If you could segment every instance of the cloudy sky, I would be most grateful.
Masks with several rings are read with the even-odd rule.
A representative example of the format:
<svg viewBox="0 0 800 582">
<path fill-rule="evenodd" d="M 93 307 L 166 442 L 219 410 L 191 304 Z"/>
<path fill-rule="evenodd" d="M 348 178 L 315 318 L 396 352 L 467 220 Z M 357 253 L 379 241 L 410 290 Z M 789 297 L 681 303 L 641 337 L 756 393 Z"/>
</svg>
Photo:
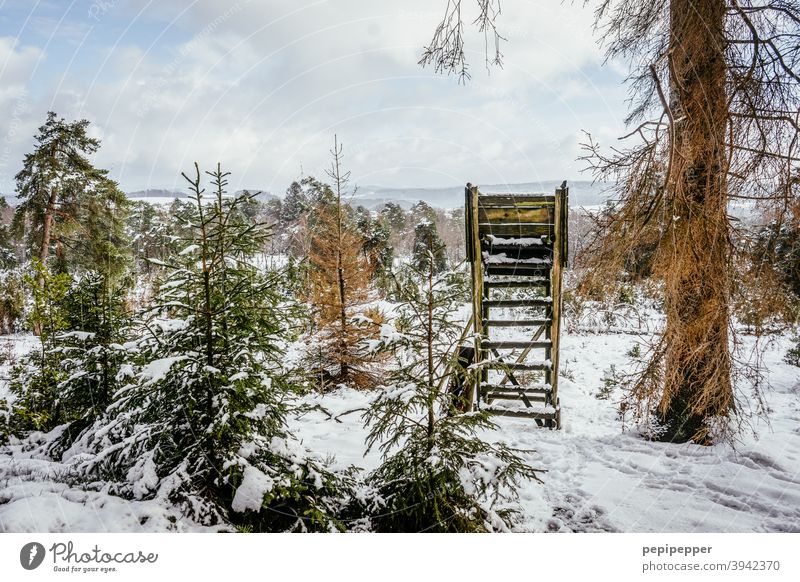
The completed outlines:
<svg viewBox="0 0 800 582">
<path fill-rule="evenodd" d="M 219 162 L 232 173 L 231 186 L 282 192 L 296 176 L 323 174 L 335 133 L 344 145 L 347 166 L 356 184 L 402 187 L 439 186 L 588 178 L 577 159 L 583 129 L 608 144 L 620 133 L 625 110 L 624 66 L 605 62 L 592 29 L 592 14 L 581 2 L 505 0 L 499 26 L 503 35 L 504 68 L 485 71 L 483 38 L 474 30 L 467 39 L 472 78 L 465 86 L 416 64 L 444 9 L 445 0 L 0 0 L 0 192 L 13 192 L 13 178 L 49 109 L 68 119 L 87 118 L 103 145 L 94 162 L 108 169 L 125 190 L 184 187 L 180 175 L 196 161 L 206 168 Z M 475 17 L 474 0 L 464 0 L 467 18 Z"/>
</svg>

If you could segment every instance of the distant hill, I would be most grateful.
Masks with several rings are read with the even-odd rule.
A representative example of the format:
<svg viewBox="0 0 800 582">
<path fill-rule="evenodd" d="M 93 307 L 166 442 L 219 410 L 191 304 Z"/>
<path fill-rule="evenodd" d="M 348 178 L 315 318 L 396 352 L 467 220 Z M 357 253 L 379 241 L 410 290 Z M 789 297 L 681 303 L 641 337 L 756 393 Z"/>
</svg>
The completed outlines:
<svg viewBox="0 0 800 582">
<path fill-rule="evenodd" d="M 159 204 L 169 203 L 176 199 L 184 199 L 188 198 L 188 191 L 182 190 L 152 189 L 134 191 L 125 193 L 130 200 L 139 200 Z M 267 192 L 262 191 L 257 197 L 260 200 L 264 201 L 277 197 Z M 257 189 L 248 189 L 247 192 L 255 192 L 260 191 Z M 240 190 L 234 193 L 239 194 L 245 191 Z"/>
<path fill-rule="evenodd" d="M 389 202 L 395 202 L 406 208 L 421 200 L 426 202 L 432 206 L 447 209 L 459 207 L 464 204 L 464 185 L 440 188 L 391 188 L 371 186 L 361 186 L 351 200 L 351 204 L 360 204 L 368 208 L 374 208 Z M 608 196 L 603 192 L 611 186 L 607 183 L 593 183 L 589 181 L 568 181 L 570 203 L 571 207 L 600 205 Z M 481 193 L 529 193 L 535 192 L 552 193 L 561 185 L 561 180 L 507 184 L 478 184 Z"/>
<path fill-rule="evenodd" d="M 356 193 L 348 199 L 353 206 L 362 205 L 369 209 L 377 209 L 389 202 L 394 202 L 407 209 L 421 200 L 435 207 L 446 209 L 461 207 L 464 203 L 464 184 L 449 187 L 431 188 L 399 188 L 376 186 L 359 186 Z M 609 188 L 609 183 L 593 183 L 589 181 L 568 181 L 571 207 L 602 205 L 608 195 L 603 192 Z M 561 183 L 560 179 L 547 181 L 506 184 L 478 184 L 482 193 L 512 193 L 539 192 L 552 193 Z M 131 199 L 166 205 L 176 198 L 187 199 L 188 193 L 184 190 L 156 189 L 147 189 L 125 193 Z M 280 197 L 262 190 L 258 198 L 263 201 Z M 16 206 L 18 202 L 14 195 L 5 195 L 6 200 L 11 207 Z M 251 193 L 259 189 L 248 189 Z"/>
</svg>

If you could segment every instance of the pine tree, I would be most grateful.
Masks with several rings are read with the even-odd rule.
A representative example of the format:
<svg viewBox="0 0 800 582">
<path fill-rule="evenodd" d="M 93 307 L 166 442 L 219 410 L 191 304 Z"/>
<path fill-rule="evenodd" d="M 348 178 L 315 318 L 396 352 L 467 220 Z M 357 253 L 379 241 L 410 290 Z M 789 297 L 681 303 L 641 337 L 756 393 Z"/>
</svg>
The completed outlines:
<svg viewBox="0 0 800 582">
<path fill-rule="evenodd" d="M 287 189 L 281 205 L 280 220 L 283 225 L 288 225 L 295 224 L 300 218 L 304 214 L 310 210 L 308 197 L 304 191 L 301 183 L 294 181 Z"/>
<path fill-rule="evenodd" d="M 189 182 L 193 204 L 185 248 L 162 264 L 166 274 L 151 308 L 141 320 L 141 336 L 128 345 L 136 346 L 132 364 L 119 374 L 123 382 L 105 416 L 84 434 L 76 450 L 91 449 L 97 454 L 82 465 L 89 474 L 106 473 L 117 480 L 119 493 L 139 498 L 158 496 L 180 504 L 189 516 L 204 523 L 235 523 L 266 531 L 338 528 L 333 517 L 337 480 L 295 441 L 286 427 L 287 400 L 293 388 L 284 370 L 284 349 L 291 309 L 282 293 L 282 273 L 261 271 L 251 261 L 269 235 L 263 224 L 252 224 L 240 210 L 250 195 L 226 197 L 227 174 L 218 169 L 209 173 L 214 190 L 213 199 L 207 200 L 198 167 Z"/>
<path fill-rule="evenodd" d="M 10 334 L 21 330 L 23 324 L 26 299 L 24 280 L 21 268 L 16 269 L 0 271 L 0 334 Z"/>
<path fill-rule="evenodd" d="M 311 342 L 315 346 L 308 357 L 323 382 L 348 383 L 362 387 L 368 386 L 374 379 L 370 369 L 371 359 L 364 349 L 366 340 L 374 336 L 375 329 L 358 311 L 369 301 L 372 270 L 369 262 L 362 253 L 363 242 L 347 205 L 342 201 L 350 174 L 341 172 L 342 149 L 335 140 L 332 167 L 329 174 L 335 184 L 333 190 L 317 189 L 322 195 L 316 204 L 313 213 L 314 219 L 309 226 L 310 251 L 308 258 L 309 300 L 315 312 L 316 331 Z"/>
<path fill-rule="evenodd" d="M 457 349 L 463 324 L 452 319 L 463 298 L 463 275 L 459 273 L 437 273 L 435 267 L 436 247 L 428 246 L 429 260 L 425 261 L 423 271 L 408 265 L 408 272 L 396 278 L 400 303 L 394 332 L 384 327 L 381 346 L 396 357 L 395 367 L 365 416 L 370 431 L 367 441 L 368 448 L 379 447 L 383 454 L 383 462 L 367 479 L 378 493 L 380 501 L 371 508 L 373 527 L 376 531 L 431 532 L 460 532 L 506 530 L 512 525 L 516 488 L 522 480 L 538 480 L 537 473 L 513 450 L 501 444 L 491 444 L 482 440 L 480 432 L 495 426 L 484 413 L 453 414 L 451 399 L 445 387 L 450 374 L 458 367 Z"/>
<path fill-rule="evenodd" d="M 417 270 L 424 271 L 428 269 L 430 261 L 435 273 L 440 273 L 447 269 L 447 260 L 446 249 L 444 244 L 439 236 L 435 222 L 428 217 L 423 217 L 417 224 L 414 231 L 414 243 L 412 255 L 412 261 Z"/>
<path fill-rule="evenodd" d="M 76 211 L 72 236 L 65 237 L 65 246 L 69 246 L 68 265 L 73 274 L 100 274 L 102 278 L 107 278 L 112 285 L 127 278 L 133 265 L 131 242 L 126 226 L 131 210 L 131 203 L 114 181 L 104 178 L 96 181 L 93 188 L 85 192 Z"/>
<path fill-rule="evenodd" d="M 363 206 L 357 206 L 355 213 L 357 230 L 363 240 L 362 247 L 363 254 L 369 265 L 375 279 L 379 287 L 384 288 L 390 283 L 388 275 L 392 268 L 394 257 L 394 251 L 390 242 L 391 233 L 387 221 L 381 216 L 373 217 L 371 212 Z"/>
<path fill-rule="evenodd" d="M 107 177 L 107 171 L 95 168 L 87 158 L 100 148 L 100 141 L 88 136 L 89 121 L 83 120 L 69 123 L 48 111 L 47 119 L 35 138 L 36 144 L 33 152 L 25 156 L 23 168 L 16 176 L 17 192 L 21 201 L 15 212 L 14 227 L 17 232 L 27 231 L 28 244 L 41 263 L 47 263 L 54 242 L 59 261 L 65 262 L 71 233 L 77 235 L 70 240 L 79 242 L 93 239 L 113 222 L 87 232 L 80 219 L 92 207 L 96 212 L 103 203 L 114 211 L 125 204 L 124 198 L 113 181 Z M 79 260 L 84 256 L 80 247 L 69 257 Z"/>
</svg>

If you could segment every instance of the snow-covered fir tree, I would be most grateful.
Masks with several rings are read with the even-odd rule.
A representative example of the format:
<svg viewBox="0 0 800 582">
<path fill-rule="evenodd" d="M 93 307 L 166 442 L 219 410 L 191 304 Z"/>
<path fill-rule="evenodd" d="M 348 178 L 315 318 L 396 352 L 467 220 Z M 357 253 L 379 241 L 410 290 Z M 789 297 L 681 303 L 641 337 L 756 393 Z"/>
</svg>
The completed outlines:
<svg viewBox="0 0 800 582">
<path fill-rule="evenodd" d="M 70 289 L 71 277 L 64 273 L 52 273 L 39 259 L 33 259 L 29 273 L 23 278 L 31 299 L 27 320 L 30 327 L 39 330 L 39 345 L 22 357 L 12 371 L 10 389 L 15 398 L 9 414 L 9 432 L 20 435 L 29 430 L 49 431 L 65 420 L 59 397 L 58 386 L 66 376 L 61 363 L 59 336 L 69 327 L 62 301 Z"/>
<path fill-rule="evenodd" d="M 379 447 L 383 455 L 383 462 L 368 478 L 368 483 L 376 489 L 380 500 L 371 508 L 373 528 L 378 531 L 418 531 L 457 532 L 507 530 L 512 524 L 517 485 L 526 480 L 538 480 L 537 471 L 526 463 L 512 448 L 483 440 L 482 432 L 495 426 L 483 412 L 456 414 L 446 384 L 458 363 L 457 350 L 464 325 L 454 317 L 463 300 L 463 275 L 456 272 L 437 273 L 435 257 L 439 248 L 429 245 L 423 271 L 410 264 L 397 280 L 399 304 L 394 328 L 383 326 L 381 347 L 396 356 L 395 367 L 364 417 L 370 430 L 367 442 L 368 448 Z"/>
<path fill-rule="evenodd" d="M 205 524 L 235 524 L 260 531 L 311 530 L 336 530 L 338 480 L 291 436 L 285 424 L 292 386 L 284 369 L 284 344 L 290 324 L 291 305 L 281 292 L 282 273 L 260 271 L 252 260 L 269 234 L 262 224 L 253 224 L 240 209 L 252 195 L 226 196 L 227 174 L 218 169 L 210 174 L 214 196 L 206 197 L 198 167 L 194 176 L 188 177 L 193 203 L 188 239 L 180 253 L 161 264 L 166 273 L 151 308 L 141 319 L 141 336 L 126 345 L 133 361 L 117 375 L 122 384 L 106 414 L 65 454 L 94 453 L 81 464 L 86 473 L 113 480 L 115 492 L 137 498 L 158 497 L 180 505 L 189 517 Z"/>
<path fill-rule="evenodd" d="M 412 260 L 417 270 L 425 272 L 430 266 L 436 274 L 447 270 L 447 263 L 446 248 L 438 233 L 436 222 L 428 217 L 424 217 L 416 224 L 414 232 L 414 241 L 412 255 Z"/>
<path fill-rule="evenodd" d="M 55 336 L 52 349 L 63 375 L 57 386 L 58 401 L 62 416 L 61 420 L 68 423 L 57 442 L 51 449 L 51 454 L 58 455 L 105 411 L 120 386 L 120 371 L 127 359 L 127 354 L 123 345 L 129 331 L 129 314 L 125 301 L 127 285 L 106 273 L 94 272 L 87 274 L 71 285 L 62 302 L 62 310 L 65 322 L 64 329 Z"/>
</svg>

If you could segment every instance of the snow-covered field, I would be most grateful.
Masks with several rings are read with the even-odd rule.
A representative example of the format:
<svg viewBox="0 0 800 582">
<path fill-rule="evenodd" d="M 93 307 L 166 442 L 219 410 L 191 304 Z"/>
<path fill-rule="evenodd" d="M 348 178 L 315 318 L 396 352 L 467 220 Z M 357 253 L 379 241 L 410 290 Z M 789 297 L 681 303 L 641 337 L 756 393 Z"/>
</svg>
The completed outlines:
<svg viewBox="0 0 800 582">
<path fill-rule="evenodd" d="M 520 490 L 522 516 L 519 531 L 718 532 L 800 532 L 800 370 L 781 361 L 790 344 L 788 337 L 776 338 L 764 353 L 771 388 L 765 396 L 770 411 L 769 424 L 759 420 L 752 425 L 757 435 L 745 433 L 734 449 L 728 445 L 706 447 L 647 442 L 634 432 L 624 432 L 616 412 L 617 389 L 607 401 L 595 398 L 611 365 L 623 370 L 628 360 L 626 354 L 639 339 L 631 334 L 568 334 L 563 335 L 561 394 L 563 430 L 553 431 L 536 427 L 530 420 L 497 418 L 498 429 L 486 437 L 506 441 L 510 446 L 533 451 L 526 454 L 532 465 L 547 470 L 543 484 L 527 483 Z M 45 531 L 64 532 L 209 531 L 184 519 L 160 500 L 126 501 L 100 490 L 88 491 L 69 485 L 70 466 L 37 458 L 35 442 L 0 450 L 0 531 Z M 359 409 L 368 405 L 369 393 L 341 389 L 325 395 L 307 397 L 329 412 L 311 411 L 291 424 L 310 449 L 336 456 L 335 467 L 356 465 L 370 470 L 380 461 L 375 452 L 364 456 L 365 431 L 361 424 Z"/>
</svg>

